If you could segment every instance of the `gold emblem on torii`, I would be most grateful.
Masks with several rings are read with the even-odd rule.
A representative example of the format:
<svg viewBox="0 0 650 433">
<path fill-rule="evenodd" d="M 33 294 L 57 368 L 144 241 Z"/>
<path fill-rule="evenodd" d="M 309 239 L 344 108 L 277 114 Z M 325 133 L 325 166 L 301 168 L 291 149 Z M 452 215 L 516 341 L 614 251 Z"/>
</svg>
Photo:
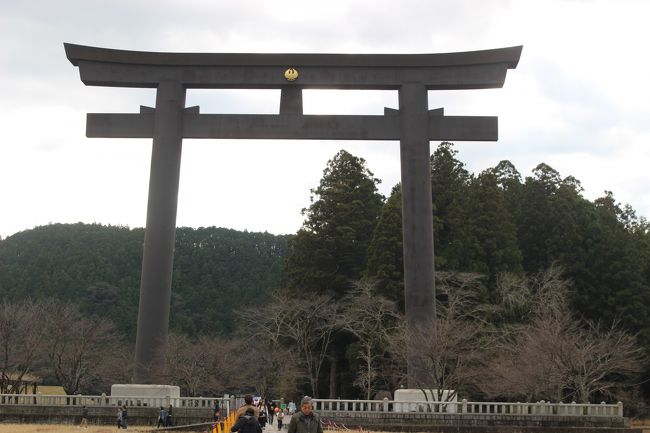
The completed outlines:
<svg viewBox="0 0 650 433">
<path fill-rule="evenodd" d="M 284 72 L 284 76 L 287 81 L 295 81 L 298 77 L 299 76 L 298 72 L 295 68 L 291 67 Z"/>
</svg>

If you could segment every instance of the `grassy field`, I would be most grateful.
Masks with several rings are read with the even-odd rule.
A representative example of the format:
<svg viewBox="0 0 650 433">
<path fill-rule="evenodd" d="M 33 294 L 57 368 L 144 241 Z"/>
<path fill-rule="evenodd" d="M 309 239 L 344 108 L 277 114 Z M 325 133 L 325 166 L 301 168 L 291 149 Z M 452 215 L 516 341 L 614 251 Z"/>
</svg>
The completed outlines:
<svg viewBox="0 0 650 433">
<path fill-rule="evenodd" d="M 86 429 L 81 429 L 76 425 L 58 425 L 36 424 L 0 424 L 0 433 L 78 433 L 82 432 L 93 433 L 113 433 L 118 431 L 116 426 L 90 426 Z M 153 429 L 150 427 L 130 427 L 125 432 L 130 432 L 135 433 L 149 432 Z"/>
</svg>

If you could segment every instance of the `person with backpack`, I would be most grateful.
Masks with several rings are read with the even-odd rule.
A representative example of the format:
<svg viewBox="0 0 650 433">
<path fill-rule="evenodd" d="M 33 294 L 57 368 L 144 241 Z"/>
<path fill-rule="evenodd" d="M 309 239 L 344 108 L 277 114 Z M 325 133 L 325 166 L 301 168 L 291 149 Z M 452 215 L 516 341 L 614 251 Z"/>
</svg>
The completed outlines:
<svg viewBox="0 0 650 433">
<path fill-rule="evenodd" d="M 244 416 L 240 417 L 231 429 L 231 432 L 248 433 L 262 433 L 262 429 L 256 416 L 255 415 L 254 408 L 250 407 L 246 409 Z"/>
</svg>

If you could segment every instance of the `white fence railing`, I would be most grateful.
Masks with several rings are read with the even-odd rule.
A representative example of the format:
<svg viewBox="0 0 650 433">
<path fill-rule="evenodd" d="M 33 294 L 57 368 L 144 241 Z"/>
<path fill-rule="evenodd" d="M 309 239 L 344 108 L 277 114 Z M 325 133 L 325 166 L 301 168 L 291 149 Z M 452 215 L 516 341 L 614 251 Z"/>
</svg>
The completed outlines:
<svg viewBox="0 0 650 433">
<path fill-rule="evenodd" d="M 172 405 L 177 408 L 185 408 L 210 409 L 214 407 L 215 402 L 217 402 L 223 414 L 227 415 L 230 411 L 231 400 L 224 398 L 185 397 L 175 398 L 141 397 L 133 396 L 129 397 L 78 395 L 53 395 L 31 394 L 0 394 L 0 405 L 37 405 L 60 406 L 81 406 L 85 405 L 89 407 L 98 406 L 126 406 L 135 407 L 139 406 L 146 407 L 166 407 Z"/>
<path fill-rule="evenodd" d="M 482 402 L 469 402 L 465 400 L 458 402 L 434 402 L 428 401 L 409 402 L 385 400 L 351 400 L 329 399 L 314 399 L 314 410 L 319 413 L 324 414 L 335 412 L 344 412 L 353 413 L 357 412 L 374 413 L 397 412 L 411 413 L 416 412 L 438 414 L 473 414 L 503 416 L 511 415 L 516 416 L 532 416 L 536 415 L 551 416 L 590 416 L 623 417 L 623 403 L 611 404 L 588 404 L 540 402 L 532 403 Z"/>
<path fill-rule="evenodd" d="M 409 402 L 386 400 L 362 400 L 314 399 L 314 410 L 325 415 L 332 412 L 365 413 L 383 413 L 388 412 L 446 414 L 464 414 L 530 416 L 538 415 L 623 417 L 623 403 L 611 404 L 588 404 L 540 402 L 534 403 L 480 402 L 469 402 L 465 400 L 457 402 L 447 402 L 419 401 Z M 226 398 L 182 397 L 178 398 L 124 397 L 77 395 L 70 396 L 33 394 L 0 394 L 0 405 L 37 405 L 60 406 L 103 406 L 156 407 L 172 405 L 178 408 L 212 409 L 216 401 L 225 417 L 231 410 L 231 400 Z"/>
</svg>

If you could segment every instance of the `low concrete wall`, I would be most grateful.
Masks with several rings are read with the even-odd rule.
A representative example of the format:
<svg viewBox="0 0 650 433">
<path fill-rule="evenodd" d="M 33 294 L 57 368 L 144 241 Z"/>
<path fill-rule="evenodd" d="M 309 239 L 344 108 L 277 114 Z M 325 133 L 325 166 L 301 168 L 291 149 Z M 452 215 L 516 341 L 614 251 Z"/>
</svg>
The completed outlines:
<svg viewBox="0 0 650 433">
<path fill-rule="evenodd" d="M 321 420 L 342 423 L 352 430 L 362 427 L 364 431 L 379 431 L 445 433 L 592 433 L 596 431 L 600 433 L 641 433 L 642 429 L 630 429 L 625 427 L 624 417 L 597 417 L 531 416 L 448 414 L 444 415 L 420 413 L 370 413 L 366 414 L 332 413 L 320 413 Z M 12 405 L 0 405 L 0 422 L 56 424 L 79 424 L 82 410 L 78 407 L 54 406 Z M 209 426 L 213 415 L 210 409 L 182 408 L 173 408 L 174 425 L 193 425 L 182 429 L 186 431 L 204 432 Z M 127 407 L 129 425 L 141 425 L 155 427 L 159 409 L 151 407 Z M 103 407 L 89 407 L 89 423 L 99 425 L 116 425 L 117 406 L 105 406 Z M 271 432 L 275 431 L 275 426 L 271 426 Z"/>
<path fill-rule="evenodd" d="M 389 430 L 385 429 L 384 431 L 420 432 L 425 431 L 428 433 L 643 433 L 642 429 L 615 428 L 577 428 L 555 427 L 518 427 L 496 426 L 476 426 L 472 427 L 466 426 L 449 427 L 451 426 L 441 427 L 428 427 L 420 426 L 419 428 L 408 430 Z"/>
<path fill-rule="evenodd" d="M 0 405 L 0 422 L 7 423 L 36 423 L 59 424 L 78 424 L 81 419 L 81 407 L 53 406 L 15 405 Z M 173 408 L 173 415 L 174 425 L 196 424 L 210 422 L 213 417 L 212 409 L 178 408 Z M 155 426 L 158 418 L 159 408 L 147 407 L 135 407 L 127 406 L 129 425 L 148 425 Z M 88 408 L 89 415 L 88 420 L 89 424 L 104 425 L 112 425 L 117 423 L 117 407 L 110 406 Z"/>
<path fill-rule="evenodd" d="M 401 431 L 405 432 L 426 431 L 431 433 L 436 432 L 457 431 L 478 432 L 512 432 L 521 431 L 531 432 L 538 431 L 551 432 L 555 431 L 592 432 L 596 429 L 600 432 L 604 428 L 630 432 L 626 424 L 626 419 L 621 417 L 559 416 L 537 416 L 458 414 L 396 413 L 370 413 L 328 412 L 319 414 L 324 422 L 332 421 L 338 424 L 344 423 L 349 429 L 355 429 L 359 426 L 366 430 Z"/>
</svg>

